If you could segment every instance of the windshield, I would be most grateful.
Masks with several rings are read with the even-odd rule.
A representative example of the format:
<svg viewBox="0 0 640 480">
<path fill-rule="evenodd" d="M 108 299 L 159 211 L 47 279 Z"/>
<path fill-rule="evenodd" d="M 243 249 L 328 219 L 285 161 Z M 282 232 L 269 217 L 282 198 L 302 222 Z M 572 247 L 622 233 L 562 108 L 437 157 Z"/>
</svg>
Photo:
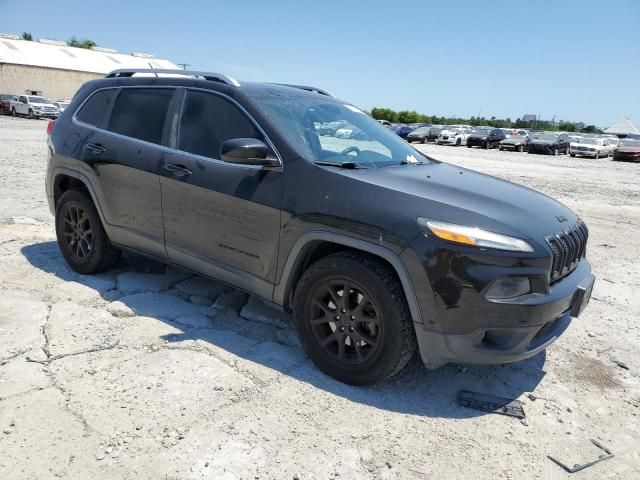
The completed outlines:
<svg viewBox="0 0 640 480">
<path fill-rule="evenodd" d="M 558 136 L 554 134 L 550 133 L 541 133 L 539 134 L 535 134 L 533 138 L 536 140 L 553 141 L 557 140 Z"/>
<path fill-rule="evenodd" d="M 634 139 L 621 139 L 619 145 L 619 146 L 624 147 L 640 147 L 640 140 Z"/>
<path fill-rule="evenodd" d="M 422 133 L 426 133 L 429 131 L 429 127 L 420 127 L 416 129 L 411 133 L 417 133 L 421 134 Z"/>
<path fill-rule="evenodd" d="M 51 103 L 49 99 L 45 97 L 37 96 L 29 96 L 28 99 L 30 103 L 44 103 L 48 104 Z"/>
<path fill-rule="evenodd" d="M 430 162 L 430 160 L 408 144 L 397 135 L 355 107 L 326 99 L 319 95 L 313 97 L 270 91 L 261 91 L 251 94 L 264 115 L 270 119 L 281 135 L 288 139 L 300 154 L 313 161 L 320 161 L 340 164 L 344 162 L 353 162 L 364 168 L 379 167 L 409 163 Z M 343 126 L 333 134 L 319 135 L 316 126 L 339 121 Z"/>
<path fill-rule="evenodd" d="M 486 128 L 476 128 L 473 132 L 474 135 L 489 135 L 492 129 Z"/>
<path fill-rule="evenodd" d="M 601 142 L 601 140 L 593 138 L 584 138 L 580 140 L 579 139 L 579 143 L 586 144 L 595 145 L 599 145 Z"/>
</svg>

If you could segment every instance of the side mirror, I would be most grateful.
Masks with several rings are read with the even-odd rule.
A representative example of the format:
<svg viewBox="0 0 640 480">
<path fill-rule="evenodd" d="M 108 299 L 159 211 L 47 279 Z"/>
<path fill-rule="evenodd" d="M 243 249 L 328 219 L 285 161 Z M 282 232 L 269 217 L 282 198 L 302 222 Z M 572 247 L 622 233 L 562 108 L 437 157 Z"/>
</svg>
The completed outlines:
<svg viewBox="0 0 640 480">
<path fill-rule="evenodd" d="M 265 166 L 279 166 L 278 160 L 274 157 L 269 157 L 269 148 L 265 143 L 257 139 L 249 138 L 237 138 L 225 141 L 221 147 L 221 159 L 226 162 L 237 164 Z"/>
</svg>

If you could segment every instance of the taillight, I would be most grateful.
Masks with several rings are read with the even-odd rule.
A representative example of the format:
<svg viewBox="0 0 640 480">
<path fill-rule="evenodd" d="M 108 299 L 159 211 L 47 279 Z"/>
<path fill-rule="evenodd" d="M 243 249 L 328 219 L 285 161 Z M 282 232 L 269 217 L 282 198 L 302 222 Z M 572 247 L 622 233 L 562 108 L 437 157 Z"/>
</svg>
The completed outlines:
<svg viewBox="0 0 640 480">
<path fill-rule="evenodd" d="M 55 120 L 49 120 L 48 124 L 47 125 L 47 135 L 50 135 L 52 131 L 55 124 Z"/>
</svg>

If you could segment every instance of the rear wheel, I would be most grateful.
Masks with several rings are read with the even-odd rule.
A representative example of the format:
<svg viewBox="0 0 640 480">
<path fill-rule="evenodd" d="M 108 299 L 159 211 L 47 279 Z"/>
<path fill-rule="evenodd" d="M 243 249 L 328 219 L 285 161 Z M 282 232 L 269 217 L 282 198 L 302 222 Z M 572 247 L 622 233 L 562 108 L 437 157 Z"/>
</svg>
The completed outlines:
<svg viewBox="0 0 640 480">
<path fill-rule="evenodd" d="M 295 292 L 294 305 L 294 319 L 301 342 L 306 352 L 319 369 L 342 382 L 355 385 L 367 385 L 379 382 L 393 375 L 403 368 L 415 352 L 416 341 L 408 306 L 401 287 L 394 273 L 382 262 L 367 255 L 351 252 L 343 252 L 324 257 L 312 265 L 303 275 Z"/>
<path fill-rule="evenodd" d="M 77 272 L 84 274 L 98 273 L 109 269 L 118 259 L 121 252 L 113 247 L 109 241 L 99 216 L 92 201 L 82 192 L 78 190 L 70 190 L 63 194 L 56 207 L 56 234 L 60 249 L 68 265 Z"/>
</svg>

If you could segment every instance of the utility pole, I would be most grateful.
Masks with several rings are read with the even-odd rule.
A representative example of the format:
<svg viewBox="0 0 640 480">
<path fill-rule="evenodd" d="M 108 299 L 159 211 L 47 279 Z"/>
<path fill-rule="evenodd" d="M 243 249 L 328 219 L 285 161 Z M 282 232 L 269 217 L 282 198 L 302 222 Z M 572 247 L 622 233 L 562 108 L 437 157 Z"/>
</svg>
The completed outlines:
<svg viewBox="0 0 640 480">
<path fill-rule="evenodd" d="M 191 64 L 184 63 L 183 63 L 176 64 L 181 67 L 182 67 L 183 70 L 186 70 L 186 66 L 187 67 L 191 66 Z"/>
</svg>

